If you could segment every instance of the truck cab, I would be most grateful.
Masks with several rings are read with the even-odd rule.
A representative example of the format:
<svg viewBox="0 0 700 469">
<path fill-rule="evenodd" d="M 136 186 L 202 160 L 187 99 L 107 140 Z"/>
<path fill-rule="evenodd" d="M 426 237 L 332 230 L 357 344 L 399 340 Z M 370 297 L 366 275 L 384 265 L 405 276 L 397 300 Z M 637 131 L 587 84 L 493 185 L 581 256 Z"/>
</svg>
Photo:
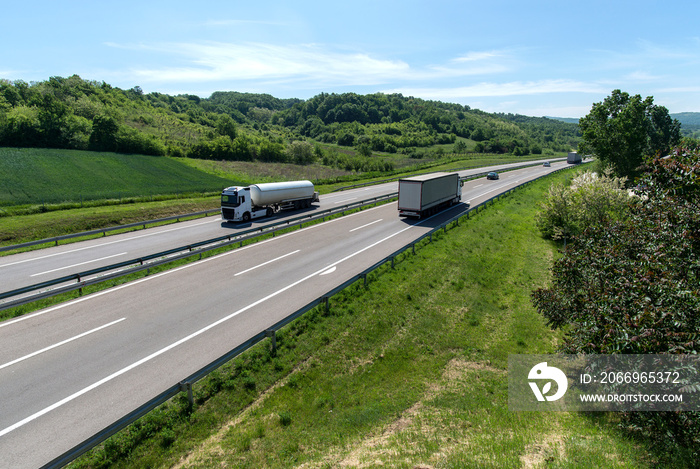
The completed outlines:
<svg viewBox="0 0 700 469">
<path fill-rule="evenodd" d="M 228 221 L 242 221 L 246 222 L 252 219 L 270 215 L 271 209 L 263 208 L 260 210 L 255 210 L 252 203 L 249 187 L 241 187 L 233 186 L 223 190 L 221 196 L 221 201 L 222 219 Z"/>
</svg>

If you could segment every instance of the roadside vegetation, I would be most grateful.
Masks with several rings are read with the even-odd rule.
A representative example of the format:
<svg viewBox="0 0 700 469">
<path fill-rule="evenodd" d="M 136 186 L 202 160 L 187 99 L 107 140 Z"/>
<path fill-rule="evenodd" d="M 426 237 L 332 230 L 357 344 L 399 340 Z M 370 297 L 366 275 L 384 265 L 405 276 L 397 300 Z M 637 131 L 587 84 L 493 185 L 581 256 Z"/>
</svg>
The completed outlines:
<svg viewBox="0 0 700 469">
<path fill-rule="evenodd" d="M 699 205 L 700 186 L 697 176 L 700 166 L 700 151 L 679 147 L 669 159 L 656 158 L 649 163 L 632 197 L 623 195 L 627 200 L 624 216 L 590 217 L 586 228 L 568 244 L 563 256 L 555 262 L 553 269 L 553 286 L 536 290 L 533 294 L 534 304 L 552 327 L 566 332 L 565 340 L 558 347 L 559 352 L 571 354 L 672 354 L 696 355 L 699 351 L 698 336 L 700 329 L 700 245 L 698 237 L 700 225 Z M 629 429 L 649 437 L 664 451 L 682 455 L 690 468 L 700 466 L 700 411 L 689 412 L 625 412 L 620 414 Z M 700 392 L 700 384 L 692 374 L 684 392 L 690 395 Z"/>
<path fill-rule="evenodd" d="M 318 308 L 278 332 L 276 354 L 272 354 L 269 343 L 265 341 L 194 386 L 195 407 L 190 409 L 183 395 L 117 435 L 70 466 L 76 468 L 99 467 L 375 467 L 656 467 L 661 457 L 650 450 L 650 443 L 621 430 L 616 414 L 510 412 L 508 408 L 507 356 L 513 353 L 551 353 L 563 342 L 561 332 L 553 333 L 529 301 L 532 287 L 549 285 L 549 266 L 557 254 L 557 245 L 540 237 L 535 222 L 537 207 L 552 180 L 561 182 L 574 176 L 569 171 L 529 185 L 421 246 L 415 255 L 407 253 L 392 268 L 387 266 L 371 276 L 367 288 L 360 283 L 331 299 L 329 310 Z"/>
</svg>

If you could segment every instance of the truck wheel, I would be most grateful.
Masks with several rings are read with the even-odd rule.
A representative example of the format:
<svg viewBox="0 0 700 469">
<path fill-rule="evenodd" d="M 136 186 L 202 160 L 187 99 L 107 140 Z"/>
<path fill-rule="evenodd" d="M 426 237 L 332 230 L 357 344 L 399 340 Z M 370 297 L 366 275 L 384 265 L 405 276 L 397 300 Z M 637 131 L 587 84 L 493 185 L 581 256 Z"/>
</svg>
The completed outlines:
<svg viewBox="0 0 700 469">
<path fill-rule="evenodd" d="M 266 211 L 266 215 L 267 217 L 271 217 L 273 215 L 274 211 L 271 207 L 268 207 Z"/>
<path fill-rule="evenodd" d="M 249 212 L 245 212 L 242 218 L 244 222 L 249 222 L 251 218 L 251 216 Z"/>
</svg>

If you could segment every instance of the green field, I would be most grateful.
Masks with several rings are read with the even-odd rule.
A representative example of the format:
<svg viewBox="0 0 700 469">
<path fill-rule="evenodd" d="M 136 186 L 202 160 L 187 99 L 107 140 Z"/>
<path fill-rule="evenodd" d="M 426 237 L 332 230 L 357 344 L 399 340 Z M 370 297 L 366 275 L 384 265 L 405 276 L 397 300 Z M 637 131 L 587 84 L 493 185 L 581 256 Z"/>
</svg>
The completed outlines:
<svg viewBox="0 0 700 469">
<path fill-rule="evenodd" d="M 194 386 L 195 408 L 190 410 L 183 395 L 133 425 L 72 466 L 81 468 L 106 467 L 140 468 L 299 467 L 493 468 L 512 467 L 537 468 L 684 467 L 684 462 L 661 459 L 649 443 L 623 430 L 615 413 L 537 412 L 512 412 L 508 410 L 507 357 L 514 353 L 554 353 L 561 334 L 552 332 L 530 303 L 530 291 L 549 282 L 551 262 L 557 255 L 557 245 L 541 239 L 533 218 L 550 183 L 571 177 L 569 172 L 545 179 L 499 201 L 446 233 L 440 232 L 411 255 L 410 251 L 398 258 L 394 269 L 387 265 L 370 276 L 367 288 L 360 283 L 331 299 L 329 310 L 318 308 L 277 333 L 277 354 L 272 354 L 267 340 Z"/>
<path fill-rule="evenodd" d="M 23 205 L 48 204 L 162 195 L 170 195 L 219 191 L 224 187 L 231 185 L 232 181 L 195 169 L 172 158 L 69 150 L 17 148 L 0 148 L 0 207 Z"/>
</svg>

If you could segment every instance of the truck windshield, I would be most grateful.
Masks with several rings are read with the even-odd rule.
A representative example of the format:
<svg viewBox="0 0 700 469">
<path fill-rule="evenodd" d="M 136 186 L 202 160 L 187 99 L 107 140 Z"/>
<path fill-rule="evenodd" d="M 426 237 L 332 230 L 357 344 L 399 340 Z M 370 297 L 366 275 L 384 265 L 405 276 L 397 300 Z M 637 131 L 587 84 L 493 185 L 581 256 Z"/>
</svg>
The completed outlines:
<svg viewBox="0 0 700 469">
<path fill-rule="evenodd" d="M 237 197 L 237 192 L 234 192 L 230 194 L 222 194 L 221 198 L 221 202 L 222 206 L 238 207 L 239 203 L 238 196 Z"/>
</svg>

